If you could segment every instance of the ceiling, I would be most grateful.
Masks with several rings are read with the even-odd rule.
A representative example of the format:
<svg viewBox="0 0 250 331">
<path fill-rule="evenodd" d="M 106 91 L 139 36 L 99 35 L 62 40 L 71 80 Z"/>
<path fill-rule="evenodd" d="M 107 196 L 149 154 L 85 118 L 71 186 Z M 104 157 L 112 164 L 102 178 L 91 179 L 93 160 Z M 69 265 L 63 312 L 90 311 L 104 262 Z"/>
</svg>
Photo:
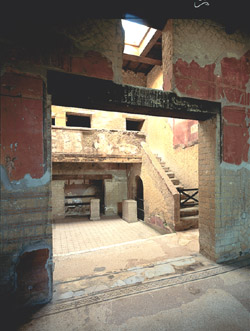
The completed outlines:
<svg viewBox="0 0 250 331">
<path fill-rule="evenodd" d="M 230 2 L 226 0 L 207 0 L 208 5 L 201 6 L 199 9 L 194 8 L 194 3 L 199 1 L 204 2 L 203 0 L 183 0 L 173 1 L 167 0 L 161 1 L 157 0 L 140 3 L 136 0 L 119 2 L 101 1 L 96 0 L 87 2 L 81 1 L 81 5 L 76 5 L 72 2 L 65 7 L 61 1 L 50 1 L 48 7 L 45 2 L 8 0 L 1 4 L 1 8 L 0 33 L 4 32 L 4 36 L 25 36 L 30 33 L 30 40 L 36 41 L 37 36 L 47 38 L 48 32 L 53 31 L 53 25 L 73 25 L 83 21 L 87 18 L 114 18 L 134 20 L 153 28 L 159 30 L 159 35 L 149 43 L 149 47 L 145 51 L 140 57 L 130 57 L 124 54 L 123 63 L 123 69 L 146 74 L 156 65 L 161 65 L 161 32 L 169 19 L 174 18 L 209 18 L 221 23 L 225 26 L 225 31 L 229 34 L 233 33 L 237 29 L 250 34 L 250 25 L 248 5 L 248 1 L 242 2 Z M 52 41 L 53 43 L 53 34 L 51 36 Z"/>
<path fill-rule="evenodd" d="M 127 54 L 123 54 L 123 67 L 122 65 L 123 70 L 127 71 L 128 70 L 132 71 L 136 73 L 142 73 L 146 75 L 148 74 L 155 65 L 159 65 L 159 67 L 162 63 L 162 34 L 158 29 L 143 51 L 140 56 L 136 56 Z"/>
</svg>

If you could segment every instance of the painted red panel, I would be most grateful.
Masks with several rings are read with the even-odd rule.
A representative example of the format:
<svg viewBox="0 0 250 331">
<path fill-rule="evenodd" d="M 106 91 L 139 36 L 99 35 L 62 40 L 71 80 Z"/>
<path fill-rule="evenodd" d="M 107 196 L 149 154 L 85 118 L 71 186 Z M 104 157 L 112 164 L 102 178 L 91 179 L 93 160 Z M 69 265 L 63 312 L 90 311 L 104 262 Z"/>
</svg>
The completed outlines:
<svg viewBox="0 0 250 331">
<path fill-rule="evenodd" d="M 181 77 L 175 77 L 175 85 L 178 90 L 182 93 L 184 94 L 188 94 L 189 93 L 188 91 L 192 88 L 192 84 L 193 84 L 192 80 L 184 77 L 185 78 Z"/>
<path fill-rule="evenodd" d="M 198 125 L 197 121 L 193 120 L 182 120 L 184 121 L 178 123 L 174 119 L 173 130 L 173 144 L 175 148 L 179 146 L 183 147 L 187 147 L 193 145 L 193 144 L 198 142 L 198 127 L 192 134 L 192 129 L 191 129 L 194 125 Z"/>
<path fill-rule="evenodd" d="M 43 161 L 43 105 L 41 100 L 36 100 L 20 98 L 7 97 L 3 96 L 1 99 L 1 162 L 7 169 L 10 180 L 18 180 L 23 178 L 25 174 L 29 174 L 34 178 L 40 178 L 44 174 Z"/>
<path fill-rule="evenodd" d="M 239 165 L 244 161 L 244 162 L 248 162 L 248 154 L 249 146 L 247 142 L 249 138 L 248 129 L 237 126 L 232 126 L 224 125 L 223 130 L 223 159 L 224 161 L 232 164 Z"/>
<path fill-rule="evenodd" d="M 175 84 L 177 89 L 182 93 L 188 96 L 196 98 L 208 100 L 212 100 L 212 101 L 216 100 L 216 93 L 217 95 L 216 89 L 216 85 L 208 82 L 195 80 L 192 81 L 191 79 L 179 77 L 175 77 Z"/>
<path fill-rule="evenodd" d="M 223 89 L 224 95 L 229 102 L 245 105 L 246 103 L 246 94 L 244 90 L 240 90 L 231 88 L 224 87 Z"/>
<path fill-rule="evenodd" d="M 248 154 L 249 146 L 248 142 L 249 138 L 249 134 L 246 119 L 247 117 L 250 118 L 250 112 L 246 113 L 245 108 L 241 107 L 233 106 L 223 107 L 223 117 L 224 121 L 223 130 L 223 160 L 226 162 L 238 165 L 243 162 L 248 162 Z"/>
<path fill-rule="evenodd" d="M 113 75 L 112 64 L 106 57 L 101 54 L 97 52 L 91 51 L 90 51 L 86 53 L 85 52 L 84 57 L 72 57 L 71 62 L 71 69 L 72 73 L 84 74 L 85 75 L 98 78 L 111 80 L 113 79 Z"/>
<path fill-rule="evenodd" d="M 30 98 L 35 99 L 41 99 L 43 95 L 43 84 L 41 79 L 19 74 L 13 73 L 5 73 L 1 79 L 1 94 L 3 95 L 14 96 L 18 96 Z"/>
<path fill-rule="evenodd" d="M 245 122 L 246 116 L 246 111 L 244 107 L 231 106 L 227 106 L 223 108 L 223 117 L 227 122 L 229 124 L 235 124 L 239 125 L 243 127 L 246 127 L 246 120 Z"/>
<path fill-rule="evenodd" d="M 245 86 L 249 79 L 249 75 L 247 71 L 246 70 L 246 65 L 245 58 L 240 59 L 232 58 L 223 58 L 221 62 L 221 69 L 222 83 L 229 86 L 236 87 L 241 89 L 245 89 Z"/>
<path fill-rule="evenodd" d="M 70 57 L 65 55 L 57 55 L 59 54 L 51 56 L 50 60 L 50 64 L 51 66 L 59 68 L 67 72 L 70 72 L 71 68 L 70 61 Z"/>
<path fill-rule="evenodd" d="M 181 60 L 183 59 L 178 59 L 178 60 L 174 65 L 174 75 L 177 76 L 187 77 L 193 80 L 202 80 L 208 82 L 213 82 L 216 80 L 216 76 L 214 74 L 215 64 L 207 65 L 203 67 L 200 67 L 198 63 L 197 64 L 194 60 L 190 63 L 186 63 L 188 62 Z"/>
</svg>

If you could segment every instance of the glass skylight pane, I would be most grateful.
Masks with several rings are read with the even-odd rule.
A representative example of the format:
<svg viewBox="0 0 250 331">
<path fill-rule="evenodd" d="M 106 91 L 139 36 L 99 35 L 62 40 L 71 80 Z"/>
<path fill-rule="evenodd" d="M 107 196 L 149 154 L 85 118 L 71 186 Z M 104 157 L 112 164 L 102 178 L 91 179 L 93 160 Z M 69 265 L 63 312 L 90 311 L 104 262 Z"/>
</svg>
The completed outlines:
<svg viewBox="0 0 250 331">
<path fill-rule="evenodd" d="M 139 46 L 149 28 L 147 26 L 143 25 L 133 22 L 125 20 L 122 20 L 122 24 L 125 31 L 125 44 L 131 44 L 129 45 Z"/>
</svg>

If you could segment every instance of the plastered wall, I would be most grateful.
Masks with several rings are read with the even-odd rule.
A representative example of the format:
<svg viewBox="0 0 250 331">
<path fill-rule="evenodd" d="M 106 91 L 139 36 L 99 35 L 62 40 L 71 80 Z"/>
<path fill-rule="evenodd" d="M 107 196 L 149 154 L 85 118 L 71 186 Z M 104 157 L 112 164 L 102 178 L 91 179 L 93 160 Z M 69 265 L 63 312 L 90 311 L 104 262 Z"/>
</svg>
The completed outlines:
<svg viewBox="0 0 250 331">
<path fill-rule="evenodd" d="M 169 20 L 163 35 L 163 42 L 166 56 L 163 62 L 164 89 L 174 91 L 179 95 L 221 102 L 222 110 L 221 117 L 222 125 L 220 133 L 216 138 L 216 146 L 220 145 L 220 162 L 216 166 L 215 170 L 217 177 L 212 180 L 221 183 L 216 196 L 215 221 L 211 222 L 210 228 L 214 228 L 209 240 L 200 240 L 201 248 L 205 254 L 220 261 L 237 257 L 250 252 L 249 230 L 250 226 L 249 201 L 249 167 L 250 161 L 249 142 L 249 110 L 250 106 L 249 97 L 250 61 L 250 37 L 238 31 L 232 34 L 226 34 L 224 26 L 209 20 L 178 20 Z M 200 209 L 201 214 L 203 208 L 201 204 Z M 209 247 L 214 247 L 213 253 Z M 215 125 L 218 129 L 219 122 Z M 172 61 L 168 62 L 171 57 Z"/>
<path fill-rule="evenodd" d="M 179 179 L 185 188 L 194 188 L 198 186 L 198 145 L 197 143 L 192 146 L 174 146 L 174 120 L 170 118 L 168 119 L 164 118 L 152 117 L 150 116 L 149 120 L 148 120 L 146 129 L 147 137 L 147 142 L 151 150 L 163 159 L 170 168 L 175 174 L 175 177 Z"/>
<path fill-rule="evenodd" d="M 1 298 L 12 296 L 16 298 L 24 298 L 23 303 L 40 303 L 49 301 L 52 296 L 52 237 L 51 214 L 51 118 L 50 100 L 47 94 L 47 69 L 54 69 L 99 78 L 112 80 L 118 83 L 122 82 L 122 69 L 123 33 L 120 20 L 116 19 L 104 20 L 87 19 L 82 23 L 60 26 L 48 26 L 41 32 L 38 39 L 29 37 L 36 35 L 35 26 L 22 32 L 20 27 L 18 38 L 10 32 L 0 32 L 0 44 L 1 52 L 0 56 L 1 118 L 1 157 L 0 161 L 1 179 L 1 251 L 0 262 L 1 266 L 0 283 Z M 36 278 L 35 284 L 33 273 L 38 271 L 43 275 L 43 279 Z M 30 266 L 26 269 L 25 278 L 22 278 L 23 263 Z M 17 283 L 17 273 L 20 277 Z"/>
<path fill-rule="evenodd" d="M 143 148 L 142 153 L 143 157 L 142 164 L 132 165 L 128 165 L 128 191 L 129 199 L 136 199 L 137 186 L 136 181 L 137 176 L 141 178 L 143 185 L 144 211 L 144 221 L 162 233 L 170 233 L 175 231 L 175 226 L 178 225 L 180 213 L 178 209 L 179 205 L 179 195 L 163 170 L 147 145 L 148 144 L 143 144 Z M 168 185 L 166 185 L 166 180 L 168 180 Z"/>
<path fill-rule="evenodd" d="M 152 151 L 161 157 L 176 175 L 176 176 L 186 188 L 197 188 L 198 186 L 198 122 L 194 120 L 187 120 L 168 118 L 161 118 L 148 116 L 143 128 L 143 130 L 146 134 L 148 143 Z M 144 86 L 155 89 L 163 90 L 163 66 L 156 66 L 145 76 L 144 74 L 125 71 L 123 71 L 123 82 L 129 84 L 139 86 Z M 171 46 L 172 34 L 165 31 L 164 37 L 163 58 L 165 73 L 165 85 L 166 83 L 166 77 L 169 77 L 169 71 L 171 67 L 168 61 L 172 61 L 172 50 Z M 140 79 L 144 76 L 144 80 Z"/>
</svg>

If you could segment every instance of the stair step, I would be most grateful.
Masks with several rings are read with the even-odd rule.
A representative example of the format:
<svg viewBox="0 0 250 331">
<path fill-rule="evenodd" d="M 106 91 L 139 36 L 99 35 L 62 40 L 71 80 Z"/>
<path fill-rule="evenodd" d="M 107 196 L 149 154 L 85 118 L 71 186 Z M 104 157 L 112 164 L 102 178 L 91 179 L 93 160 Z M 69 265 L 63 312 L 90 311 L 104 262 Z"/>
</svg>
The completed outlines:
<svg viewBox="0 0 250 331">
<path fill-rule="evenodd" d="M 175 174 L 172 172 L 166 171 L 166 175 L 167 174 L 169 178 L 174 178 Z"/>
<path fill-rule="evenodd" d="M 190 201 L 185 202 L 185 206 L 192 207 L 198 206 L 198 205 L 194 203 L 195 202 L 188 200 Z M 181 202 L 182 203 L 185 201 L 182 199 Z M 186 207 L 181 207 L 184 208 Z"/>
<path fill-rule="evenodd" d="M 191 228 L 198 228 L 199 222 L 199 216 L 190 216 L 186 217 L 181 217 L 180 219 L 180 223 L 177 224 L 175 228 L 176 228 L 176 231 L 182 231 L 187 230 Z"/>
<path fill-rule="evenodd" d="M 179 179 L 175 178 L 170 178 L 173 184 L 175 185 L 179 185 L 180 183 Z"/>
<path fill-rule="evenodd" d="M 199 217 L 199 215 L 193 215 L 195 216 L 190 216 L 180 217 L 180 221 L 183 222 L 191 223 L 191 222 L 198 225 Z"/>
<path fill-rule="evenodd" d="M 199 207 L 197 206 L 193 207 L 189 207 L 183 208 L 180 209 L 180 215 L 182 219 L 182 217 L 195 216 L 199 214 Z"/>
<path fill-rule="evenodd" d="M 161 167 L 163 168 L 165 172 L 169 172 L 170 170 L 170 168 L 168 167 Z"/>
</svg>

